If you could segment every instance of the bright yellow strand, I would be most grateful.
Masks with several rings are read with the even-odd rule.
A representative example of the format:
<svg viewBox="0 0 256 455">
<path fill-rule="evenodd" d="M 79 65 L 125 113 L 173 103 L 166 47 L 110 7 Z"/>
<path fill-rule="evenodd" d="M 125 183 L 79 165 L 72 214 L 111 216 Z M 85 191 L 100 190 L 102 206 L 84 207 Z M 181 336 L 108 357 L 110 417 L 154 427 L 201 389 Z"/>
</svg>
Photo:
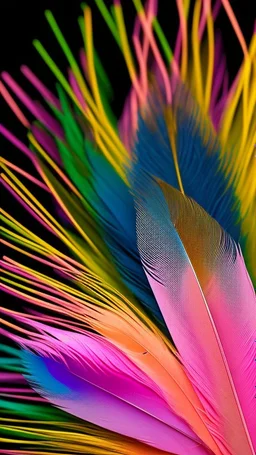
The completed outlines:
<svg viewBox="0 0 256 455">
<path fill-rule="evenodd" d="M 211 98 L 212 86 L 213 75 L 214 63 L 214 29 L 213 20 L 211 12 L 210 7 L 209 8 L 207 17 L 207 21 L 208 43 L 208 66 L 206 83 L 205 94 L 205 98 L 204 109 L 205 113 L 207 113 L 209 108 Z"/>
<path fill-rule="evenodd" d="M 26 244 L 35 251 L 39 252 L 40 254 L 49 255 L 53 255 L 67 259 L 71 259 L 65 255 L 48 244 L 40 238 L 35 235 L 24 227 L 20 227 L 8 219 L 8 213 L 6 217 L 2 217 L 2 218 L 6 224 L 12 227 L 23 235 L 16 234 L 9 230 L 1 226 L 1 232 L 6 232 L 9 236 L 11 238 L 15 241 L 21 244 Z M 24 235 L 25 233 L 29 239 L 32 238 L 36 243 L 29 242 L 29 241 Z M 78 263 L 77 264 L 81 268 L 83 268 L 82 264 Z"/>
<path fill-rule="evenodd" d="M 54 170 L 62 179 L 77 196 L 81 199 L 84 197 L 79 193 L 77 189 L 67 177 L 59 167 L 52 159 L 43 149 L 40 144 L 39 144 L 35 138 L 32 133 L 28 133 L 28 138 L 31 143 L 38 151 L 42 156 L 50 165 Z"/>
<path fill-rule="evenodd" d="M 184 190 L 181 177 L 178 160 L 176 142 L 175 138 L 176 134 L 176 126 L 174 117 L 172 112 L 169 108 L 166 112 L 166 120 L 169 136 L 174 163 L 177 178 L 179 187 L 180 187 L 180 191 L 184 194 Z"/>
<path fill-rule="evenodd" d="M 3 166 L 2 166 L 5 171 L 11 178 L 31 200 L 35 205 L 32 205 L 28 199 L 27 198 L 25 199 L 21 192 L 18 193 L 22 199 L 26 201 L 26 202 L 47 224 L 53 228 L 54 224 L 59 230 L 60 231 L 53 229 L 55 233 L 60 234 L 61 232 L 66 234 L 66 232 L 53 216 L 48 212 L 45 208 L 21 182 L 4 164 Z M 37 206 L 41 212 L 38 211 L 34 208 Z M 53 224 L 53 225 L 49 223 L 48 218 Z M 44 213 L 45 217 L 42 216 L 42 213 Z M 10 184 L 10 180 L 8 180 L 9 185 Z M 4 177 L 6 181 L 6 177 L 4 176 Z M 91 242 L 89 238 L 89 242 Z"/>
<path fill-rule="evenodd" d="M 187 19 L 189 14 L 190 4 L 191 0 L 184 0 L 184 7 L 186 19 Z"/>
<path fill-rule="evenodd" d="M 240 149 L 244 149 L 243 148 L 245 144 L 250 124 L 248 112 L 249 101 L 249 82 L 251 71 L 251 63 L 249 58 L 246 58 L 245 62 L 244 79 L 243 85 L 242 100 L 242 110 L 243 114 L 242 119 L 242 125 L 241 138 Z"/>
<path fill-rule="evenodd" d="M 2 176 L 2 177 L 8 184 L 26 203 L 55 233 L 70 249 L 72 251 L 78 256 L 83 263 L 85 263 L 88 258 L 88 255 L 82 247 L 78 247 L 77 242 L 73 241 L 71 242 L 68 237 L 69 237 L 65 231 L 54 219 L 55 223 L 55 225 L 57 224 L 60 229 L 59 231 L 40 211 L 29 201 L 25 195 L 21 193 L 17 187 L 9 180 L 7 176 L 3 175 Z M 61 231 L 65 232 L 65 235 L 62 234 Z"/>
<path fill-rule="evenodd" d="M 91 122 L 94 128 L 94 133 L 96 142 L 98 145 L 104 156 L 106 157 L 109 162 L 117 172 L 126 184 L 128 183 L 125 171 L 124 170 L 124 166 L 120 166 L 120 156 L 119 154 L 117 159 L 117 152 L 115 149 L 115 155 L 111 154 L 111 148 L 113 152 L 113 147 L 108 137 L 100 128 L 99 124 L 95 123 L 90 114 L 88 112 L 88 118 Z M 123 162 L 128 163 L 127 159 Z M 106 145 L 104 145 L 104 139 Z"/>
<path fill-rule="evenodd" d="M 181 66 L 181 77 L 184 82 L 186 79 L 187 72 L 188 54 L 188 46 L 187 31 L 187 27 L 186 14 L 185 10 L 187 6 L 183 4 L 183 0 L 176 0 L 178 10 L 180 19 L 180 24 L 182 35 L 182 45 Z"/>
<path fill-rule="evenodd" d="M 254 34 L 250 45 L 248 58 L 245 59 L 248 61 L 248 71 L 245 72 L 244 80 L 243 97 L 243 124 L 242 135 L 241 146 L 242 148 L 245 144 L 250 126 L 251 119 L 253 112 L 256 107 L 256 78 L 254 73 L 254 69 L 253 62 L 256 62 L 256 35 Z M 250 77 L 252 78 L 251 86 L 249 91 Z M 250 92 L 250 97 L 248 96 Z"/>
<path fill-rule="evenodd" d="M 96 109 L 97 120 L 93 114 L 92 110 L 84 109 L 75 95 L 68 82 L 59 69 L 55 63 L 43 47 L 40 42 L 36 41 L 35 40 L 34 44 L 37 49 L 42 57 L 50 67 L 52 71 L 72 100 L 82 113 L 88 120 L 91 124 L 92 128 L 95 128 L 95 124 L 96 124 L 102 135 L 107 135 L 101 123 L 102 117 Z M 127 151 L 109 123 L 106 123 L 105 127 L 106 127 L 108 131 L 110 127 L 112 130 L 112 136 L 113 142 L 108 138 L 110 142 L 111 146 L 110 150 L 112 149 L 115 154 L 119 162 L 123 157 L 127 157 Z M 81 90 L 83 95 L 89 106 L 91 106 L 90 101 L 87 96 L 87 91 L 84 91 L 84 85 L 82 85 Z M 90 116 L 88 115 L 90 112 Z"/>
<path fill-rule="evenodd" d="M 95 244 L 92 240 L 81 227 L 72 215 L 65 204 L 61 199 L 57 192 L 53 186 L 50 182 L 45 173 L 42 170 L 42 174 L 44 178 L 45 182 L 51 191 L 55 198 L 72 222 L 72 223 L 80 234 L 92 249 L 92 250 L 100 256 L 103 257 L 102 253 Z"/>
<path fill-rule="evenodd" d="M 241 68 L 237 86 L 232 98 L 229 102 L 223 114 L 222 126 L 221 133 L 221 138 L 223 145 L 225 145 L 230 131 L 235 112 L 242 92 L 244 87 L 244 83 L 245 79 L 249 77 L 250 69 L 251 67 L 250 62 L 256 64 L 255 54 L 256 50 L 256 36 L 254 35 L 251 42 L 248 55 L 247 53 Z M 246 107 L 244 104 L 245 113 L 244 111 L 245 116 L 250 115 L 255 105 L 256 100 L 255 96 L 256 92 L 254 90 L 250 95 L 249 103 Z"/>
<path fill-rule="evenodd" d="M 199 23 L 201 7 L 201 0 L 196 0 L 195 5 L 193 20 L 192 31 L 192 46 L 194 62 L 194 80 L 196 96 L 200 106 L 203 106 L 203 96 L 202 81 L 202 77 L 200 59 L 200 43 L 198 34 L 199 28 Z"/>
<path fill-rule="evenodd" d="M 4 220 L 5 223 L 13 228 L 18 232 L 22 233 L 22 239 L 25 234 L 29 239 L 34 239 L 36 243 L 40 244 L 44 248 L 51 254 L 68 261 L 68 266 L 73 268 L 74 267 L 69 264 L 69 262 L 76 264 L 76 268 L 77 267 L 82 270 L 87 271 L 87 269 L 83 264 L 76 261 L 75 259 L 68 257 L 63 253 L 56 249 L 46 242 L 34 234 L 24 226 L 20 223 L 16 221 L 13 217 L 3 210 L 2 211 L 2 212 L 4 216 L 1 216 L 0 219 Z"/>
<path fill-rule="evenodd" d="M 96 104 L 100 113 L 105 117 L 105 111 L 102 103 L 98 85 L 96 73 L 94 64 L 93 45 L 93 40 L 92 21 L 91 10 L 87 5 L 84 10 L 84 31 L 86 39 L 85 40 L 86 53 L 88 68 L 88 73 L 92 89 Z"/>
<path fill-rule="evenodd" d="M 15 240 L 16 242 L 25 246 L 26 246 L 34 251 L 36 251 L 40 253 L 41 254 L 46 255 L 50 254 L 40 245 L 40 246 L 37 244 L 17 234 L 16 234 L 8 229 L 3 227 L 1 227 L 1 232 L 5 233 L 8 238 L 16 239 Z M 3 239 L 0 240 L 2 243 L 3 241 Z"/>
<path fill-rule="evenodd" d="M 121 4 L 115 4 L 114 7 L 115 16 L 121 44 L 123 50 L 123 54 L 125 59 L 130 76 L 131 80 L 133 84 L 139 98 L 143 103 L 143 94 L 139 85 L 135 67 L 127 36 L 123 15 Z"/>
</svg>

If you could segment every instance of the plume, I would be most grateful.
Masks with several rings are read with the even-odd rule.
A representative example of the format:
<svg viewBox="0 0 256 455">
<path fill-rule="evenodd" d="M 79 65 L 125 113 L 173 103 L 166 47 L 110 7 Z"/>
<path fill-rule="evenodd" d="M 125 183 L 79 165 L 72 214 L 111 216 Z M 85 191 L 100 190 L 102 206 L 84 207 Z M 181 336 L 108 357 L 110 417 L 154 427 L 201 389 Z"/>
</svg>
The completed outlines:
<svg viewBox="0 0 256 455">
<path fill-rule="evenodd" d="M 3 157 L 1 181 L 10 199 L 16 199 L 24 216 L 15 213 L 11 205 L 2 210 L 2 243 L 6 251 L 1 260 L 1 327 L 0 365 L 1 453 L 23 455 L 73 454 L 172 455 L 256 455 L 256 304 L 254 287 L 256 282 L 255 202 L 256 40 L 255 28 L 248 46 L 228 0 L 176 1 L 179 22 L 175 43 L 171 47 L 158 20 L 157 0 L 133 0 L 136 16 L 131 38 L 126 31 L 126 10 L 118 0 L 109 8 L 103 0 L 94 1 L 124 59 L 132 83 L 119 119 L 111 101 L 117 96 L 100 58 L 104 49 L 95 50 L 91 7 L 82 4 L 83 15 L 79 19 L 83 46 L 77 62 L 52 12 L 46 11 L 46 19 L 68 62 L 67 74 L 63 72 L 39 40 L 32 43 L 56 78 L 56 89 L 53 94 L 33 70 L 23 65 L 20 71 L 38 93 L 39 100 L 35 101 L 7 71 L 2 72 L 0 84 L 1 94 L 28 135 L 24 143 L 4 125 L 0 125 L 0 132 L 33 168 L 32 173 Z M 226 13 L 243 53 L 243 59 L 234 81 L 229 78 L 221 34 L 216 28 L 216 20 L 221 9 Z"/>
</svg>

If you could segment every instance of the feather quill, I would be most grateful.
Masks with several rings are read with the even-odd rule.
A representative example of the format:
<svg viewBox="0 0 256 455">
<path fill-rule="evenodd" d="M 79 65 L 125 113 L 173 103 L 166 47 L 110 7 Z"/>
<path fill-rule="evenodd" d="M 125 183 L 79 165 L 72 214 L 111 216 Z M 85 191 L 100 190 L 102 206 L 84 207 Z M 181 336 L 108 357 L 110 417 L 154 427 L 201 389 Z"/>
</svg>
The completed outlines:
<svg viewBox="0 0 256 455">
<path fill-rule="evenodd" d="M 100 364 L 83 370 L 82 374 L 72 374 L 64 364 L 48 358 L 36 356 L 24 351 L 23 362 L 27 371 L 27 378 L 34 388 L 43 396 L 62 409 L 78 417 L 98 425 L 102 427 L 133 438 L 164 451 L 173 451 L 178 454 L 182 455 L 189 451 L 196 454 L 208 454 L 199 442 L 186 438 L 180 431 L 173 431 L 171 427 L 154 418 L 151 412 L 142 412 L 143 406 L 143 396 L 145 401 L 154 399 L 144 388 L 138 390 L 133 384 L 129 394 L 129 388 L 123 391 L 120 386 L 129 386 L 129 381 L 121 382 L 122 375 L 119 379 L 119 387 L 117 382 L 110 384 L 111 380 L 116 380 L 111 376 L 110 369 L 107 383 L 103 381 L 105 375 L 99 375 Z M 136 395 L 139 391 L 141 395 L 140 405 L 136 404 Z M 149 406 L 153 405 L 154 401 L 150 401 Z M 157 400 L 155 396 L 155 405 L 157 406 Z"/>
<path fill-rule="evenodd" d="M 146 189 L 142 195 L 138 194 L 137 207 L 137 226 L 139 250 L 149 281 L 167 325 L 173 337 L 186 370 L 206 410 L 214 437 L 225 454 L 239 450 L 252 455 L 255 448 L 255 422 L 253 415 L 255 409 L 254 394 L 256 374 L 255 361 L 255 333 L 256 323 L 255 296 L 239 250 L 233 241 L 209 215 L 196 203 L 162 181 L 157 183 L 147 179 Z M 229 340 L 230 335 L 233 341 L 231 347 Z"/>
</svg>

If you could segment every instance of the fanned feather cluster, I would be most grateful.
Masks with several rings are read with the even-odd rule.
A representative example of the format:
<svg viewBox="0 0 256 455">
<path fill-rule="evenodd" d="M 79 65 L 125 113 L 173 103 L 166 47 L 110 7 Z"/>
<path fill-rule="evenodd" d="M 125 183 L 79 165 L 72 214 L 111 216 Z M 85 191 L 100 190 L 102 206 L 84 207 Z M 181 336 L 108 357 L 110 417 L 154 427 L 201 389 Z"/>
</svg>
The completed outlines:
<svg viewBox="0 0 256 455">
<path fill-rule="evenodd" d="M 137 11 L 131 46 L 127 36 L 121 1 L 115 1 L 110 12 L 103 0 L 95 1 L 125 59 L 131 80 L 131 89 L 119 120 L 111 110 L 112 87 L 93 44 L 91 8 L 83 6 L 84 16 L 79 19 L 84 45 L 78 64 L 52 14 L 47 10 L 46 17 L 68 61 L 68 72 L 65 76 L 40 42 L 33 44 L 58 80 L 54 95 L 26 65 L 21 68 L 22 73 L 39 92 L 40 101 L 33 101 L 10 75 L 4 71 L 0 85 L 1 94 L 28 133 L 28 143 L 23 143 L 1 124 L 0 131 L 18 150 L 31 160 L 35 170 L 32 175 L 2 157 L 2 183 L 27 212 L 27 225 L 3 210 L 2 243 L 16 255 L 4 256 L 1 261 L 1 289 L 22 301 L 18 311 L 8 307 L 2 297 L 0 333 L 5 339 L 1 347 L 0 397 L 2 454 L 78 454 L 160 455 L 166 453 L 180 455 L 254 455 L 256 451 L 256 304 L 253 284 L 256 280 L 256 164 L 255 160 L 256 126 L 256 33 L 248 47 L 228 0 L 196 0 L 192 7 L 189 0 L 176 0 L 180 22 L 175 47 L 171 49 L 157 18 L 157 0 L 148 0 L 143 7 L 140 0 L 132 0 Z M 221 7 L 225 9 L 245 55 L 234 82 L 229 83 L 221 38 L 216 32 L 214 22 Z M 26 117 L 28 111 L 36 118 L 32 123 Z"/>
</svg>

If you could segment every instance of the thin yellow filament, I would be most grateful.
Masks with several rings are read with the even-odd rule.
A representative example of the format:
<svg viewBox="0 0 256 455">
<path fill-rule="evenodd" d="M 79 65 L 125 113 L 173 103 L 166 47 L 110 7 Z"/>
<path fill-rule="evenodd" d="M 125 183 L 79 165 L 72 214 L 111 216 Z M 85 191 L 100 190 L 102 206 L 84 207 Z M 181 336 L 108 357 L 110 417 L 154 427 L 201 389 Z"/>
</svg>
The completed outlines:
<svg viewBox="0 0 256 455">
<path fill-rule="evenodd" d="M 195 90 L 196 96 L 200 106 L 203 106 L 203 95 L 202 80 L 202 76 L 200 58 L 200 41 L 198 35 L 201 6 L 201 0 L 196 0 L 195 5 L 193 20 L 192 29 L 192 46 L 194 62 L 194 78 Z"/>
<path fill-rule="evenodd" d="M 213 79 L 214 59 L 214 29 L 213 20 L 211 12 L 210 7 L 209 8 L 207 16 L 207 22 L 208 44 L 208 66 L 206 84 L 205 93 L 204 112 L 207 113 L 209 108 L 211 98 L 212 84 Z"/>
</svg>

